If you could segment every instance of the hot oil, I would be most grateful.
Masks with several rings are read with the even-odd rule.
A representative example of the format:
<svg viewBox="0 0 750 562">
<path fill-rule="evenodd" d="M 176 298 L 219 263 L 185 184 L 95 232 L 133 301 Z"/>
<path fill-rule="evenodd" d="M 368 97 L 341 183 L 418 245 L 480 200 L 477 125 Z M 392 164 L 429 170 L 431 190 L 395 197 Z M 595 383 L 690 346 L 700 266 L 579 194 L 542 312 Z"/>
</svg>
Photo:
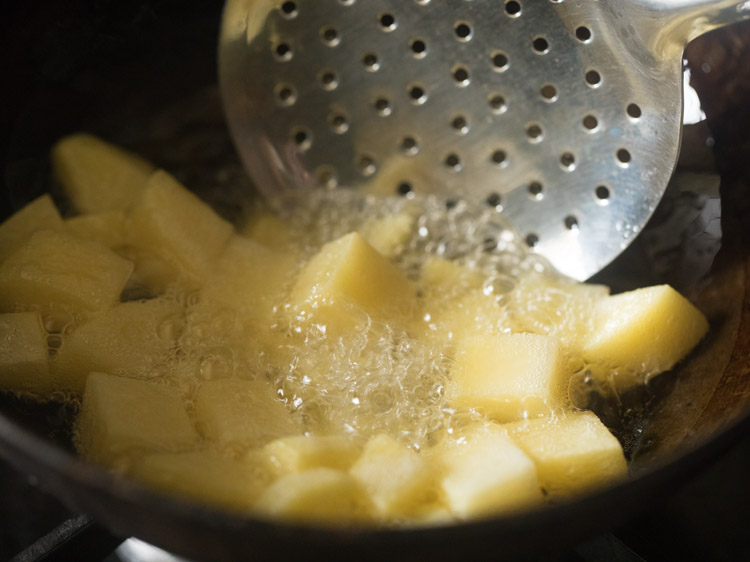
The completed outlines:
<svg viewBox="0 0 750 562">
<path fill-rule="evenodd" d="M 155 337 L 172 337 L 177 342 L 169 357 L 159 361 L 149 371 L 135 375 L 176 389 L 192 413 L 194 395 L 203 382 L 226 378 L 267 379 L 300 424 L 300 432 L 314 434 L 342 434 L 360 443 L 379 433 L 387 433 L 416 451 L 425 450 L 483 420 L 480 412 L 453 409 L 445 397 L 455 350 L 450 334 L 443 334 L 439 323 L 432 325 L 431 337 L 407 322 L 377 322 L 359 310 L 357 329 L 333 336 L 325 326 L 311 322 L 288 300 L 294 281 L 294 274 L 285 283 L 280 301 L 266 324 L 248 323 L 239 309 L 206 307 L 194 285 L 178 282 L 170 284 L 160 298 L 178 302 L 186 311 L 184 319 L 169 318 L 159 325 Z M 297 257 L 297 272 L 327 243 L 353 231 L 367 232 L 374 223 L 396 216 L 407 216 L 409 229 L 389 250 L 389 257 L 419 289 L 409 314 L 418 317 L 430 288 L 420 279 L 426 262 L 437 258 L 455 263 L 480 278 L 480 287 L 457 282 L 441 288 L 438 294 L 448 302 L 478 289 L 503 315 L 474 318 L 477 333 L 531 332 L 558 337 L 566 348 L 575 346 L 577 334 L 589 324 L 594 300 L 608 294 L 606 287 L 583 287 L 561 277 L 542 259 L 529 251 L 520 236 L 491 209 L 465 202 L 444 201 L 433 197 L 376 197 L 345 191 L 317 193 L 281 202 L 277 215 L 285 225 L 293 225 L 285 249 Z M 568 391 L 573 405 L 595 410 L 623 441 L 627 441 L 626 431 L 635 435 L 633 407 L 625 409 L 613 386 L 586 377 L 586 365 L 571 363 L 567 369 L 573 375 Z M 50 324 L 52 340 L 58 332 L 71 329 L 63 317 Z M 552 420 L 571 404 L 549 404 Z M 77 412 L 81 403 L 76 397 L 69 402 Z M 133 459 L 122 459 L 116 465 L 127 467 Z"/>
<path fill-rule="evenodd" d="M 185 319 L 166 318 L 154 337 L 171 336 L 177 343 L 171 356 L 138 376 L 176 388 L 191 412 L 194 393 L 204 382 L 224 378 L 266 378 L 299 422 L 303 433 L 323 434 L 340 433 L 362 443 L 372 435 L 385 432 L 417 451 L 429 448 L 469 423 L 475 423 L 483 417 L 475 411 L 455 411 L 445 397 L 455 350 L 449 334 L 436 333 L 427 338 L 402 322 L 378 323 L 360 310 L 357 329 L 333 337 L 324 326 L 307 321 L 287 299 L 278 303 L 267 325 L 246 325 L 240 311 L 202 306 L 200 292 L 189 285 L 173 282 L 160 297 L 185 305 Z M 319 193 L 282 202 L 278 215 L 286 225 L 295 225 L 287 245 L 302 267 L 325 244 L 352 231 L 366 231 L 375 221 L 406 214 L 411 225 L 407 234 L 392 248 L 391 259 L 419 288 L 412 312 L 419 311 L 427 288 L 420 284 L 420 274 L 427 260 L 439 258 L 455 263 L 480 276 L 482 294 L 492 299 L 498 308 L 509 312 L 498 319 L 476 318 L 477 333 L 523 331 L 556 336 L 565 344 L 572 344 L 576 334 L 590 319 L 591 298 L 607 295 L 606 288 L 594 288 L 576 299 L 577 284 L 564 280 L 540 258 L 529 251 L 519 235 L 493 211 L 464 202 L 447 202 L 433 197 L 383 198 L 343 191 Z M 585 365 L 571 365 L 571 394 L 580 406 L 602 410 L 606 422 L 618 426 L 610 412 L 618 411 L 616 394 L 585 377 Z M 458 283 L 442 289 L 446 301 L 465 294 L 468 288 Z M 261 342 L 256 336 L 259 330 L 274 335 Z M 288 296 L 294 282 L 292 277 L 282 291 Z M 71 327 L 51 326 L 54 333 Z M 77 397 L 70 401 L 76 409 L 81 405 Z M 553 416 L 558 414 L 557 405 L 550 405 Z"/>
<path fill-rule="evenodd" d="M 435 340 L 425 341 L 397 323 L 382 325 L 364 315 L 358 331 L 332 338 L 318 327 L 292 320 L 288 330 L 301 334 L 303 342 L 289 363 L 279 366 L 273 379 L 278 392 L 303 419 L 307 430 L 342 432 L 358 439 L 385 432 L 417 450 L 430 446 L 451 426 L 451 412 L 445 398 L 452 358 L 449 349 Z M 287 224 L 303 225 L 296 243 L 304 263 L 325 243 L 354 231 L 365 232 L 377 221 L 400 215 L 409 217 L 410 229 L 391 250 L 391 258 L 408 278 L 417 281 L 425 260 L 437 257 L 454 261 L 493 279 L 487 272 L 504 275 L 509 282 L 492 285 L 490 290 L 502 295 L 500 288 L 512 288 L 512 278 L 535 265 L 513 231 L 493 213 L 461 203 L 450 203 L 434 198 L 382 198 L 341 191 L 334 193 L 327 192 L 285 203 L 281 215 Z M 282 309 L 291 310 L 294 306 L 288 302 Z M 414 311 L 423 305 L 415 301 Z"/>
<path fill-rule="evenodd" d="M 209 310 L 201 307 L 198 293 L 181 297 L 188 305 L 186 328 L 179 340 L 179 350 L 165 379 L 176 385 L 188 401 L 203 381 L 232 377 L 267 378 L 302 426 L 304 433 L 341 433 L 361 442 L 378 433 L 387 433 L 418 451 L 428 447 L 463 423 L 462 418 L 476 419 L 478 414 L 455 412 L 444 398 L 454 353 L 450 334 L 436 333 L 429 339 L 403 322 L 377 322 L 359 310 L 357 329 L 334 336 L 322 325 L 310 322 L 291 302 L 282 299 L 268 325 L 251 327 L 272 334 L 271 344 L 259 342 L 244 324 L 240 313 L 229 309 Z M 352 231 L 366 232 L 377 221 L 400 215 L 409 217 L 409 231 L 390 249 L 392 261 L 420 287 L 410 314 L 418 316 L 427 287 L 420 285 L 420 275 L 426 261 L 437 258 L 457 263 L 480 278 L 480 291 L 492 305 L 512 312 L 498 318 L 476 318 L 477 333 L 487 330 L 499 333 L 521 330 L 558 336 L 586 319 L 586 310 L 575 310 L 566 291 L 544 285 L 545 280 L 564 282 L 541 258 L 528 251 L 523 241 L 494 211 L 464 202 L 446 202 L 433 197 L 383 198 L 341 191 L 317 193 L 280 202 L 279 216 L 286 225 L 295 225 L 287 244 L 302 268 L 323 245 Z M 441 289 L 446 300 L 466 294 L 467 288 L 458 283 Z M 293 279 L 283 289 L 288 297 Z M 245 335 L 238 341 L 237 332 Z"/>
</svg>

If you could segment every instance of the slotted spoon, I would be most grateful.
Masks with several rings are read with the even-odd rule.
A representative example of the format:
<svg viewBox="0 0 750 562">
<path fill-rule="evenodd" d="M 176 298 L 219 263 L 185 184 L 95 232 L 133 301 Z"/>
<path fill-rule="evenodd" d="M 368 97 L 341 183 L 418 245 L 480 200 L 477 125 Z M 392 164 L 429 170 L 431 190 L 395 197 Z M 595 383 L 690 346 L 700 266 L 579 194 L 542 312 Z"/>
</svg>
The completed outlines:
<svg viewBox="0 0 750 562">
<path fill-rule="evenodd" d="M 270 197 L 290 190 L 342 186 L 386 194 L 434 193 L 485 201 L 514 224 L 529 244 L 564 274 L 584 281 L 615 258 L 645 225 L 666 187 L 678 156 L 682 122 L 682 54 L 687 41 L 713 28 L 750 17 L 750 1 L 718 0 L 227 0 L 220 43 L 220 81 L 230 127 L 245 166 L 262 192 Z"/>
</svg>

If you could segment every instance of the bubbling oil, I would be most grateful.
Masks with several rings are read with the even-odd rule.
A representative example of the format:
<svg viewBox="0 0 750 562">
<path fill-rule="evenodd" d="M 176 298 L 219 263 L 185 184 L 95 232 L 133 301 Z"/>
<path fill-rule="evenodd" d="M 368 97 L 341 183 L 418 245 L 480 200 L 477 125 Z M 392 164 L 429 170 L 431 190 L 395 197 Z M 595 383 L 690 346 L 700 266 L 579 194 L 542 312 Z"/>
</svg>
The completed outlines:
<svg viewBox="0 0 750 562">
<path fill-rule="evenodd" d="M 178 279 L 156 298 L 172 301 L 185 311 L 184 317 L 167 317 L 155 327 L 155 337 L 175 342 L 168 356 L 155 361 L 150 370 L 133 375 L 172 387 L 182 396 L 189 413 L 193 414 L 195 394 L 204 382 L 227 378 L 266 379 L 297 421 L 303 434 L 342 434 L 361 444 L 376 434 L 386 433 L 416 451 L 425 450 L 483 420 L 483 414 L 472 409 L 455 409 L 446 398 L 454 356 L 453 342 L 441 334 L 426 338 L 407 323 L 377 321 L 359 309 L 356 329 L 334 334 L 323 325 L 311 321 L 290 298 L 297 274 L 324 245 L 353 231 L 366 232 L 376 223 L 403 216 L 408 227 L 389 250 L 389 258 L 418 288 L 411 313 L 420 309 L 422 296 L 429 290 L 421 277 L 427 262 L 436 258 L 452 262 L 481 279 L 480 292 L 505 313 L 488 325 L 486 317 L 473 317 L 475 332 L 528 332 L 556 336 L 564 346 L 573 346 L 572 335 L 590 323 L 594 299 L 607 294 L 607 288 L 592 289 L 581 298 L 575 298 L 578 284 L 558 274 L 544 259 L 530 251 L 520 235 L 494 209 L 464 201 L 447 201 L 434 196 L 380 197 L 342 189 L 289 196 L 272 203 L 278 218 L 289 228 L 282 251 L 297 257 L 296 268 L 279 289 L 280 298 L 264 323 L 248 322 L 241 307 L 225 307 L 203 302 L 200 290 Z M 598 381 L 593 389 L 584 364 L 570 364 L 570 403 L 549 405 L 551 418 L 565 415 L 564 410 L 572 404 L 591 407 L 591 393 L 604 396 L 613 394 Z M 60 334 L 72 331 L 79 319 L 57 313 L 45 319 L 52 354 Z M 442 288 L 441 298 L 457 298 L 476 288 L 463 285 L 460 281 Z M 66 397 L 77 409 L 81 406 L 79 397 Z M 127 466 L 136 459 L 123 459 L 117 465 Z"/>
<path fill-rule="evenodd" d="M 340 433 L 360 441 L 378 433 L 387 433 L 417 451 L 430 446 L 459 422 L 444 396 L 452 363 L 451 350 L 436 337 L 426 341 L 396 322 L 383 324 L 358 311 L 357 329 L 334 336 L 322 325 L 311 322 L 287 297 L 278 304 L 268 325 L 256 327 L 274 335 L 270 349 L 249 338 L 243 341 L 244 348 L 226 346 L 226 336 L 241 328 L 243 320 L 237 310 L 201 310 L 198 300 L 188 307 L 188 328 L 180 340 L 180 387 L 189 395 L 202 381 L 218 377 L 266 377 L 307 433 Z M 398 216 L 407 216 L 409 228 L 392 248 L 389 256 L 406 277 L 418 283 L 425 262 L 436 257 L 457 263 L 483 277 L 482 292 L 500 301 L 511 299 L 522 275 L 558 276 L 542 259 L 531 253 L 514 229 L 492 209 L 462 201 L 445 201 L 433 196 L 380 197 L 342 190 L 315 192 L 274 202 L 278 217 L 287 225 L 294 225 L 289 238 L 289 251 L 297 256 L 300 269 L 326 244 L 353 231 L 366 232 L 374 223 Z M 293 275 L 282 292 L 288 297 L 293 283 Z"/>
</svg>

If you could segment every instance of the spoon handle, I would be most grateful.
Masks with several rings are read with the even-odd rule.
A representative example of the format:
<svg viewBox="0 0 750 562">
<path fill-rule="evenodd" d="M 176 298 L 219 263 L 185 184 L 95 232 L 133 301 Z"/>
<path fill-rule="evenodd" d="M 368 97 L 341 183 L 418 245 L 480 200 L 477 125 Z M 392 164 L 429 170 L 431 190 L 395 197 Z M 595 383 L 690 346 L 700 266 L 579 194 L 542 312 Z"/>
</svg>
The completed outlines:
<svg viewBox="0 0 750 562">
<path fill-rule="evenodd" d="M 626 10 L 633 10 L 633 15 L 641 23 L 640 36 L 646 39 L 652 53 L 659 58 L 670 59 L 681 56 L 685 46 L 688 42 L 709 31 L 730 24 L 750 19 L 750 0 L 639 0 L 635 2 L 620 4 Z"/>
</svg>

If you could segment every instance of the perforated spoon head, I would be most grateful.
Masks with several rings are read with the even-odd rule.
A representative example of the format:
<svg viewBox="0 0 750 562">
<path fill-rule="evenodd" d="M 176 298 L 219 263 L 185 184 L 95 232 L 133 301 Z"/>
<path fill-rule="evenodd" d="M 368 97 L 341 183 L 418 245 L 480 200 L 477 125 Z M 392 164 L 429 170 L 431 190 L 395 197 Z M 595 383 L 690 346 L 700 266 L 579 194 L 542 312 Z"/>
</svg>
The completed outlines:
<svg viewBox="0 0 750 562">
<path fill-rule="evenodd" d="M 749 16 L 748 2 L 692 0 L 662 1 L 529 0 L 483 1 L 451 0 L 229 0 L 225 8 L 220 46 L 220 81 L 230 128 L 243 161 L 262 193 L 271 196 L 296 190 L 342 186 L 384 194 L 435 193 L 484 201 L 512 222 L 531 247 L 567 275 L 584 281 L 626 248 L 651 216 L 671 176 L 679 151 L 682 117 L 682 55 L 685 43 L 702 32 Z"/>
</svg>

